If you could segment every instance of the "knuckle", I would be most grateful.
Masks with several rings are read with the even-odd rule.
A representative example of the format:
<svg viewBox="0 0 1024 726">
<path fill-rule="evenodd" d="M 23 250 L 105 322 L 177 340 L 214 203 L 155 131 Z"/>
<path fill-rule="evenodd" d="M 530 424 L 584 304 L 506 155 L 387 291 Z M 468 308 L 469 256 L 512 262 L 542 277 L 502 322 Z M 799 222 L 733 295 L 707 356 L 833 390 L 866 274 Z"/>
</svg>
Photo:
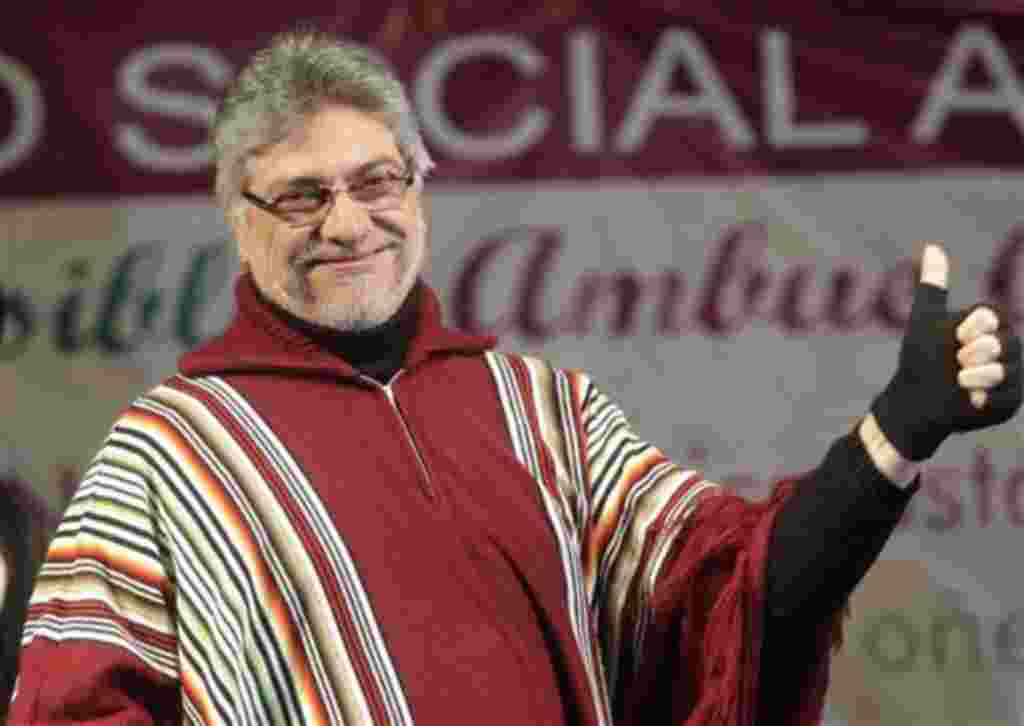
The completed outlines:
<svg viewBox="0 0 1024 726">
<path fill-rule="evenodd" d="M 975 353 L 979 359 L 990 361 L 994 360 L 1001 353 L 1001 346 L 999 340 L 995 337 L 991 335 L 986 335 L 976 341 Z"/>
</svg>

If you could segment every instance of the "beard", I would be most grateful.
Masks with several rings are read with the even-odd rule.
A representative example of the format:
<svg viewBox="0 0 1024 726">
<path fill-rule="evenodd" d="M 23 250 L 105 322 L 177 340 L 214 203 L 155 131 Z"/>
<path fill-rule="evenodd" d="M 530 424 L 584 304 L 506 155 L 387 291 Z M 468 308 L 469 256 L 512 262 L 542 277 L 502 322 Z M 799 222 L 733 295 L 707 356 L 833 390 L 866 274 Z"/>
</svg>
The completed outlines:
<svg viewBox="0 0 1024 726">
<path fill-rule="evenodd" d="M 290 313 L 317 325 L 343 333 L 364 331 L 380 325 L 389 319 L 397 312 L 415 284 L 418 274 L 418 261 L 414 259 L 415 247 L 409 245 L 408 240 L 392 239 L 393 251 L 384 253 L 395 255 L 393 274 L 382 280 L 379 274 L 355 274 L 343 280 L 331 281 L 330 287 L 315 286 L 311 278 L 312 270 L 309 260 L 316 259 L 313 252 L 298 257 L 292 264 L 289 278 L 280 301 Z"/>
<path fill-rule="evenodd" d="M 345 285 L 345 299 L 327 299 L 315 304 L 312 308 L 314 315 L 313 322 L 339 332 L 359 332 L 371 329 L 384 323 L 396 313 L 413 287 L 415 276 L 407 281 L 408 274 L 403 270 L 401 279 L 393 286 L 385 290 L 380 290 L 378 282 L 368 277 L 360 277 Z"/>
</svg>

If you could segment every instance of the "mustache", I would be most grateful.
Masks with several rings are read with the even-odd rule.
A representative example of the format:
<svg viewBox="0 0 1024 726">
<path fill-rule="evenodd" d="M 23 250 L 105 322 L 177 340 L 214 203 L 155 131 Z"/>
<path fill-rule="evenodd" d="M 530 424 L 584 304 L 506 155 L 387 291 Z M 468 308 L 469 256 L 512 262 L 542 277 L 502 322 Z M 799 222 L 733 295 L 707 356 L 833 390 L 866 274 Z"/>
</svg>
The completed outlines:
<svg viewBox="0 0 1024 726">
<path fill-rule="evenodd" d="M 349 240 L 325 239 L 319 235 L 313 235 L 293 259 L 293 264 L 297 266 L 307 266 L 321 261 L 326 258 L 337 259 L 356 255 L 355 250 L 356 243 Z M 392 223 L 388 220 L 375 220 L 378 227 L 387 234 L 381 245 L 372 248 L 371 253 L 390 247 L 398 247 L 407 241 L 407 236 L 401 227 Z"/>
</svg>

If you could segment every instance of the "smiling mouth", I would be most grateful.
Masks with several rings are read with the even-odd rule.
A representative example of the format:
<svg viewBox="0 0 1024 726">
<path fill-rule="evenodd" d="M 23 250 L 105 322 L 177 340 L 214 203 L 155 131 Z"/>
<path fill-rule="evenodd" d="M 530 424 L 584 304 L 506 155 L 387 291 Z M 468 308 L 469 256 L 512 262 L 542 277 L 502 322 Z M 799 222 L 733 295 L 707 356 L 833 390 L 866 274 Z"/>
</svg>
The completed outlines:
<svg viewBox="0 0 1024 726">
<path fill-rule="evenodd" d="M 334 257 L 310 260 L 302 264 L 306 269 L 311 270 L 317 267 L 328 265 L 341 267 L 352 266 L 373 261 L 373 259 L 387 251 L 394 249 L 395 245 L 389 244 L 364 254 L 340 257 Z"/>
</svg>

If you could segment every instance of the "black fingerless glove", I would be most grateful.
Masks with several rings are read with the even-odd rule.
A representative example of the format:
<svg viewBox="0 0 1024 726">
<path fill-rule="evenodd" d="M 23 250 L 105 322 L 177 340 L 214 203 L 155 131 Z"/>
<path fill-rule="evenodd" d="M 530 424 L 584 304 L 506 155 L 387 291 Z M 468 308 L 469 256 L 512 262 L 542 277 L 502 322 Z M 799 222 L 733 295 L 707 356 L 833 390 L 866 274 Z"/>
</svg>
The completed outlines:
<svg viewBox="0 0 1024 726">
<path fill-rule="evenodd" d="M 969 393 L 956 380 L 961 367 L 956 357 L 960 344 L 956 337 L 956 328 L 978 305 L 964 311 L 948 311 L 947 306 L 948 290 L 918 281 L 910 317 L 901 346 L 897 373 L 873 403 L 871 409 L 881 430 L 901 455 L 910 460 L 919 461 L 930 457 L 946 437 L 953 433 L 980 429 L 1001 423 L 1011 418 L 1021 405 L 1022 391 L 1020 375 L 1021 344 L 1019 338 L 1006 327 L 1007 316 L 992 305 L 984 305 L 997 311 L 1000 327 L 994 334 L 1000 342 L 1001 350 L 998 360 L 1007 369 L 1003 382 L 987 390 L 987 401 L 980 410 L 970 402 Z"/>
</svg>

